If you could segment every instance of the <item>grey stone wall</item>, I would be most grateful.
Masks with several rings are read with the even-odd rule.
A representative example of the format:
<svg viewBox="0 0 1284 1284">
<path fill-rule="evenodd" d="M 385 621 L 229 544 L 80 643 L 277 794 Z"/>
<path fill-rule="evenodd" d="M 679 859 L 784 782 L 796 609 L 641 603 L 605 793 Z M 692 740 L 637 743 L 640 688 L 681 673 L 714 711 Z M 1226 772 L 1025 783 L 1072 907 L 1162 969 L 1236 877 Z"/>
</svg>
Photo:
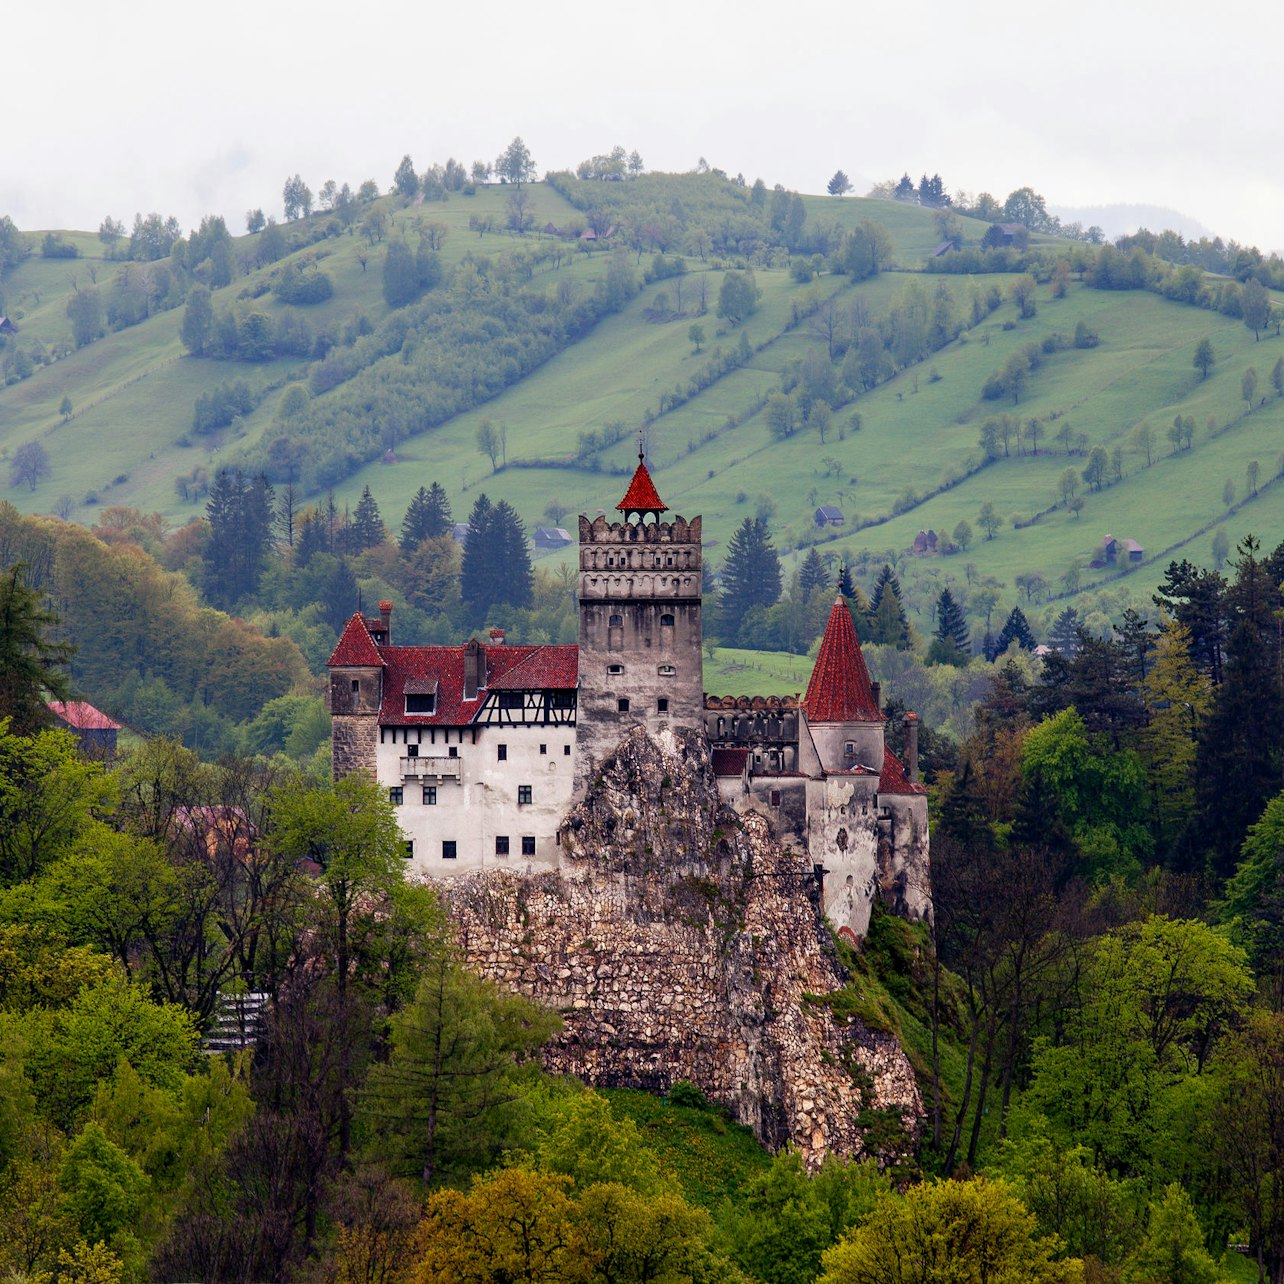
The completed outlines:
<svg viewBox="0 0 1284 1284">
<path fill-rule="evenodd" d="M 894 1037 L 836 1014 L 823 998 L 841 987 L 844 977 L 822 918 L 818 883 L 807 855 L 781 849 L 765 818 L 753 812 L 740 817 L 719 800 L 703 735 L 668 731 L 653 740 L 638 729 L 603 762 L 585 799 L 571 810 L 562 830 L 562 870 L 526 879 L 491 870 L 442 886 L 470 966 L 561 1011 L 566 1027 L 547 1049 L 547 1066 L 599 1085 L 666 1090 L 677 1078 L 691 1079 L 773 1147 L 794 1143 L 812 1167 L 831 1152 L 847 1156 L 864 1153 L 863 1110 L 888 1107 L 900 1112 L 909 1136 L 916 1135 L 923 1107 L 909 1062 Z"/>
</svg>

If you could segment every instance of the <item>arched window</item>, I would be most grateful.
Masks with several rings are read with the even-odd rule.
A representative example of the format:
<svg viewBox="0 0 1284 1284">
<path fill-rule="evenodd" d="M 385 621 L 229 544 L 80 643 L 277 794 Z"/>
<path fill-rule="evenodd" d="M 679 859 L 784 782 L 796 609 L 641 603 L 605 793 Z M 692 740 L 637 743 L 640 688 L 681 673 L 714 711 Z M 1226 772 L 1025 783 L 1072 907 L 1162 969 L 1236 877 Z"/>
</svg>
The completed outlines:
<svg viewBox="0 0 1284 1284">
<path fill-rule="evenodd" d="M 670 677 L 676 676 L 676 667 L 670 664 L 663 664 L 657 667 L 659 676 Z"/>
<path fill-rule="evenodd" d="M 611 614 L 609 617 L 609 627 L 622 627 L 624 622 L 622 614 Z"/>
<path fill-rule="evenodd" d="M 666 613 L 661 615 L 660 620 L 661 627 L 673 627 L 675 623 L 675 616 L 671 613 Z"/>
</svg>

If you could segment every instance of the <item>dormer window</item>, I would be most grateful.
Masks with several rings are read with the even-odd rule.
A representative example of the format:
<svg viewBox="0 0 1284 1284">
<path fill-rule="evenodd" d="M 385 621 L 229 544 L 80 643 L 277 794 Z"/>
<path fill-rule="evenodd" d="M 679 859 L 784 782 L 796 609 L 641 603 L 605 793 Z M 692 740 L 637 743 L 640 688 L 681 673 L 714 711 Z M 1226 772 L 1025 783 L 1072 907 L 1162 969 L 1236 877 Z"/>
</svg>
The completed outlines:
<svg viewBox="0 0 1284 1284">
<path fill-rule="evenodd" d="M 405 714 L 430 715 L 435 713 L 436 692 L 429 693 L 405 693 Z"/>
</svg>

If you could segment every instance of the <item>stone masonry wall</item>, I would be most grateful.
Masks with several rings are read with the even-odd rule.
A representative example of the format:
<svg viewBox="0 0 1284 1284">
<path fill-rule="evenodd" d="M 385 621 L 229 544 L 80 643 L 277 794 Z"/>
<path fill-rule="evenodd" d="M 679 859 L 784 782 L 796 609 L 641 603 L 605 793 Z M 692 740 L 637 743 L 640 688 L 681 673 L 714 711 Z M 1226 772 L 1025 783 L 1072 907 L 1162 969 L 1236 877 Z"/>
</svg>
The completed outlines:
<svg viewBox="0 0 1284 1284">
<path fill-rule="evenodd" d="M 675 730 L 652 740 L 639 728 L 605 761 L 561 829 L 562 869 L 531 878 L 491 870 L 442 886 L 471 967 L 562 1012 L 566 1027 L 546 1051 L 547 1066 L 601 1086 L 633 1086 L 664 1092 L 680 1077 L 694 1082 L 773 1148 L 792 1142 L 813 1167 L 830 1151 L 847 1156 L 863 1152 L 861 1110 L 891 1107 L 914 1135 L 921 1117 L 921 1101 L 909 1062 L 894 1037 L 838 1017 L 819 998 L 842 986 L 841 969 L 821 916 L 817 879 L 807 856 L 781 850 L 762 815 L 738 815 L 719 800 L 703 735 Z"/>
</svg>

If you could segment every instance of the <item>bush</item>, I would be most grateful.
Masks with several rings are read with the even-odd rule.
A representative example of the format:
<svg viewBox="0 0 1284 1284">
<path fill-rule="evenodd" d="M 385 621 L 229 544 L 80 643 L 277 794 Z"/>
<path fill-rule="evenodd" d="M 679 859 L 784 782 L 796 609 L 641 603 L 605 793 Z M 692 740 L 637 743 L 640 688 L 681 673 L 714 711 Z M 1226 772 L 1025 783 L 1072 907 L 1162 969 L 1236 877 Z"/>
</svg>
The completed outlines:
<svg viewBox="0 0 1284 1284">
<path fill-rule="evenodd" d="M 678 1079 L 671 1087 L 668 1098 L 671 1105 L 696 1109 L 707 1109 L 709 1105 L 708 1099 L 702 1091 L 688 1080 Z"/>
<path fill-rule="evenodd" d="M 333 282 L 327 274 L 314 266 L 310 268 L 303 268 L 293 265 L 282 272 L 272 290 L 283 303 L 294 305 L 310 305 L 324 302 L 333 296 Z"/>
<path fill-rule="evenodd" d="M 42 257 L 49 259 L 74 259 L 80 257 L 80 251 L 76 245 L 65 241 L 54 233 L 50 231 L 44 238 L 41 250 Z"/>
<path fill-rule="evenodd" d="M 1077 323 L 1074 334 L 1073 345 L 1076 349 L 1088 349 L 1095 348 L 1100 342 L 1098 334 L 1088 326 L 1082 319 Z"/>
</svg>

